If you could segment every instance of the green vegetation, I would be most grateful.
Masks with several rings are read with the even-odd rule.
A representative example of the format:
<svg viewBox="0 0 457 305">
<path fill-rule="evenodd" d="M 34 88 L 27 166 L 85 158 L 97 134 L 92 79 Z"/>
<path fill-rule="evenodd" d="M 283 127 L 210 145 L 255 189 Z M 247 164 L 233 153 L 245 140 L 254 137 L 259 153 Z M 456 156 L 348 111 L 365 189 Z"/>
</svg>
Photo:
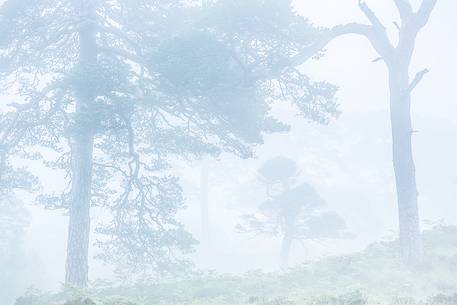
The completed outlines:
<svg viewBox="0 0 457 305">
<path fill-rule="evenodd" d="M 106 282 L 93 283 L 91 287 L 85 290 L 68 288 L 63 292 L 56 294 L 44 294 L 32 291 L 25 297 L 18 301 L 17 305 L 62 305 L 69 299 L 79 301 L 75 303 L 65 303 L 69 305 L 83 304 L 124 305 L 130 304 L 141 305 L 158 304 L 163 305 L 193 304 L 204 305 L 227 305 L 242 304 L 265 305 L 365 305 L 377 304 L 414 305 L 446 305 L 457 304 L 457 276 L 457 227 L 440 225 L 423 233 L 425 247 L 427 251 L 425 260 L 419 267 L 413 268 L 403 265 L 398 255 L 398 241 L 371 244 L 365 251 L 351 255 L 325 258 L 316 262 L 312 262 L 281 273 L 266 273 L 259 271 L 253 271 L 240 276 L 211 273 L 194 273 L 185 279 L 163 280 L 143 280 L 131 285 L 118 285 Z"/>
</svg>

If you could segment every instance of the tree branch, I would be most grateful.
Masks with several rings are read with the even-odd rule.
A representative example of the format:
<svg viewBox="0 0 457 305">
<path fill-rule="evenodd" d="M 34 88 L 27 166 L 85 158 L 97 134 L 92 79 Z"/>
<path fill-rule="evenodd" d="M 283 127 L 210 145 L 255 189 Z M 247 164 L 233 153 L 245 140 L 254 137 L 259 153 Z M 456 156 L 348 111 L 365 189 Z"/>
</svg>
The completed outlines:
<svg viewBox="0 0 457 305">
<path fill-rule="evenodd" d="M 55 90 L 60 88 L 63 84 L 63 82 L 59 80 L 52 82 L 46 86 L 39 92 L 34 94 L 27 103 L 18 103 L 14 102 L 7 105 L 14 108 L 18 111 L 22 111 L 31 109 L 33 107 L 38 103 L 44 99 L 48 94 Z"/>
<path fill-rule="evenodd" d="M 411 94 L 411 93 L 417 86 L 421 81 L 426 74 L 430 72 L 430 70 L 429 69 L 425 69 L 421 71 L 420 71 L 417 73 L 416 73 L 415 77 L 409 86 L 407 92 L 407 94 Z"/>
<path fill-rule="evenodd" d="M 401 32 L 401 28 L 399 24 L 397 23 L 399 22 L 394 21 L 393 23 L 399 32 L 400 30 Z"/>
<path fill-rule="evenodd" d="M 289 68 L 298 66 L 304 63 L 310 59 L 329 44 L 332 41 L 338 37 L 349 34 L 356 34 L 366 37 L 385 62 L 389 61 L 392 56 L 394 51 L 393 47 L 388 39 L 387 34 L 380 32 L 374 30 L 374 26 L 370 25 L 355 23 L 350 23 L 345 25 L 338 25 L 327 31 L 322 35 L 320 39 L 310 46 L 290 58 L 279 66 L 270 70 L 262 69 L 252 71 L 250 76 L 256 80 L 263 79 L 273 79 L 278 77 L 285 70 Z"/>
<path fill-rule="evenodd" d="M 391 42 L 388 37 L 385 27 L 376 15 L 368 6 L 363 0 L 359 0 L 359 7 L 371 23 L 371 31 L 364 34 L 370 41 L 372 45 L 379 54 L 386 60 L 390 58 L 394 49 Z"/>
<path fill-rule="evenodd" d="M 391 43 L 384 28 L 382 28 L 382 31 L 378 30 L 373 26 L 355 23 L 349 23 L 349 24 L 337 26 L 332 29 L 333 35 L 332 39 L 343 35 L 350 34 L 354 34 L 361 35 L 365 37 L 369 40 L 373 47 L 384 60 L 384 61 L 388 62 L 391 58 L 394 52 L 394 48 Z"/>
<path fill-rule="evenodd" d="M 378 29 L 381 30 L 381 29 L 385 31 L 386 28 L 385 27 L 376 15 L 368 6 L 364 1 L 360 0 L 359 1 L 359 7 L 361 10 L 365 15 L 373 26 Z"/>
<path fill-rule="evenodd" d="M 336 26 L 324 33 L 319 40 L 309 47 L 308 47 L 279 65 L 275 68 L 267 70 L 263 67 L 250 73 L 250 76 L 256 80 L 263 79 L 272 79 L 276 78 L 287 69 L 291 67 L 295 67 L 301 65 L 314 56 L 334 39 L 340 36 L 351 34 L 355 34 L 363 36 L 367 38 L 383 60 L 388 64 L 391 60 L 395 52 L 395 49 L 387 35 L 386 29 L 379 19 L 363 0 L 359 0 L 359 6 L 362 11 L 369 20 L 371 25 L 355 23 L 348 23 L 350 24 Z M 405 5 L 407 4 L 406 0 L 397 0 L 396 3 Z"/>
<path fill-rule="evenodd" d="M 410 0 L 394 0 L 394 2 L 398 10 L 403 24 L 409 21 L 409 20 L 413 14 L 413 9 L 409 1 Z"/>
<path fill-rule="evenodd" d="M 117 28 L 111 26 L 97 25 L 98 29 L 102 32 L 108 34 L 110 34 L 118 38 L 123 40 L 129 44 L 130 44 L 136 53 L 136 55 L 141 56 L 141 49 L 139 45 L 132 38 L 128 36 L 128 34 Z"/>
<path fill-rule="evenodd" d="M 304 63 L 310 59 L 329 44 L 333 39 L 346 34 L 357 34 L 365 36 L 371 36 L 372 27 L 368 25 L 353 23 L 336 26 L 324 33 L 320 39 L 310 46 L 290 58 L 275 69 L 270 70 L 262 69 L 252 71 L 250 76 L 256 79 L 270 79 L 278 77 L 285 69 L 298 66 Z"/>
<path fill-rule="evenodd" d="M 99 51 L 113 56 L 118 56 L 137 64 L 138 65 L 143 67 L 145 66 L 145 62 L 142 57 L 139 56 L 130 52 L 120 49 L 108 47 L 99 47 Z"/>
<path fill-rule="evenodd" d="M 418 11 L 415 15 L 415 24 L 417 27 L 417 29 L 420 29 L 424 27 L 427 23 L 435 6 L 437 2 L 437 0 L 423 0 L 421 5 Z"/>
</svg>

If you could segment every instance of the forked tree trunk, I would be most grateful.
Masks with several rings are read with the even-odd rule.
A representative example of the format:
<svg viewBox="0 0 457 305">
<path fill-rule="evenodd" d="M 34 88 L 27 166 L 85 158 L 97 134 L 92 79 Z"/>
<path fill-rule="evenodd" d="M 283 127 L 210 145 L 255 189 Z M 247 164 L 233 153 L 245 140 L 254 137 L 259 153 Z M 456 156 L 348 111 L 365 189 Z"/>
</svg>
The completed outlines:
<svg viewBox="0 0 457 305">
<path fill-rule="evenodd" d="M 69 223 L 66 266 L 66 272 L 65 283 L 73 285 L 83 287 L 87 285 L 88 279 L 88 261 L 90 226 L 90 209 L 92 174 L 92 165 L 94 136 L 88 126 L 77 126 L 79 131 L 71 138 L 71 166 L 72 178 L 70 204 Z M 75 6 L 81 13 L 81 27 L 79 31 L 79 64 L 81 69 L 86 73 L 97 64 L 97 47 L 94 22 L 95 20 L 93 5 L 91 0 L 84 1 L 76 1 Z M 83 117 L 88 114 L 95 97 L 88 83 L 86 88 L 81 89 L 76 94 L 76 117 Z"/>
<path fill-rule="evenodd" d="M 428 70 L 426 69 L 418 73 L 411 82 L 409 78 L 409 69 L 415 46 L 417 36 L 419 32 L 427 23 L 438 0 L 423 0 L 418 10 L 414 12 L 412 4 L 407 0 L 393 0 L 401 18 L 401 26 L 395 22 L 399 35 L 397 46 L 393 45 L 389 38 L 385 27 L 375 14 L 364 1 L 359 1 L 359 7 L 370 22 L 369 25 L 354 23 L 335 27 L 318 47 L 322 47 L 337 36 L 348 34 L 358 34 L 366 37 L 381 57 L 375 61 L 382 60 L 386 63 L 389 72 L 390 104 L 392 135 L 392 148 L 399 216 L 400 246 L 402 259 L 409 264 L 415 264 L 421 261 L 423 254 L 423 248 L 421 239 L 415 171 L 412 148 L 411 98 L 411 93 Z"/>
</svg>

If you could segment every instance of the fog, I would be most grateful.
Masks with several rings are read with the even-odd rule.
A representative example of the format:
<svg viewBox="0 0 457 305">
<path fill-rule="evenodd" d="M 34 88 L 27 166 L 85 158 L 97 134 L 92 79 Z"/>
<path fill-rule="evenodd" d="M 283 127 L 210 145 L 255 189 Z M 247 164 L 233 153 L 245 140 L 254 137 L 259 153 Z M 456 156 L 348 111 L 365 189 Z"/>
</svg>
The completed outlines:
<svg viewBox="0 0 457 305">
<path fill-rule="evenodd" d="M 404 300 L 433 305 L 457 304 L 457 263 L 457 141 L 457 92 L 454 88 L 457 67 L 456 0 L 420 0 L 374 1 L 337 0 L 161 1 L 48 1 L 0 0 L 0 38 L 1 170 L 0 241 L 0 305 L 65 304 L 118 304 L 109 297 L 120 297 L 136 304 L 392 304 Z M 345 270 L 334 262 L 339 260 L 353 264 Z M 322 298 L 321 303 L 306 303 Z"/>
</svg>

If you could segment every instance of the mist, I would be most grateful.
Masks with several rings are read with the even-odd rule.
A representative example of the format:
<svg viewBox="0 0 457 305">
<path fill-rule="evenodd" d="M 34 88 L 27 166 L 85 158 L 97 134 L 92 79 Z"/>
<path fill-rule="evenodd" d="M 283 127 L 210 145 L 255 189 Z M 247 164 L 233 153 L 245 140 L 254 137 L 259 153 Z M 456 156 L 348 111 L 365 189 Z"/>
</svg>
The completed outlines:
<svg viewBox="0 0 457 305">
<path fill-rule="evenodd" d="M 0 234 L 0 305 L 84 305 L 215 304 L 436 305 L 457 304 L 457 143 L 457 94 L 454 88 L 457 59 L 456 21 L 457 2 L 442 0 L 319 0 L 207 0 L 200 1 L 160 0 L 62 0 L 56 1 L 0 0 Z"/>
</svg>

